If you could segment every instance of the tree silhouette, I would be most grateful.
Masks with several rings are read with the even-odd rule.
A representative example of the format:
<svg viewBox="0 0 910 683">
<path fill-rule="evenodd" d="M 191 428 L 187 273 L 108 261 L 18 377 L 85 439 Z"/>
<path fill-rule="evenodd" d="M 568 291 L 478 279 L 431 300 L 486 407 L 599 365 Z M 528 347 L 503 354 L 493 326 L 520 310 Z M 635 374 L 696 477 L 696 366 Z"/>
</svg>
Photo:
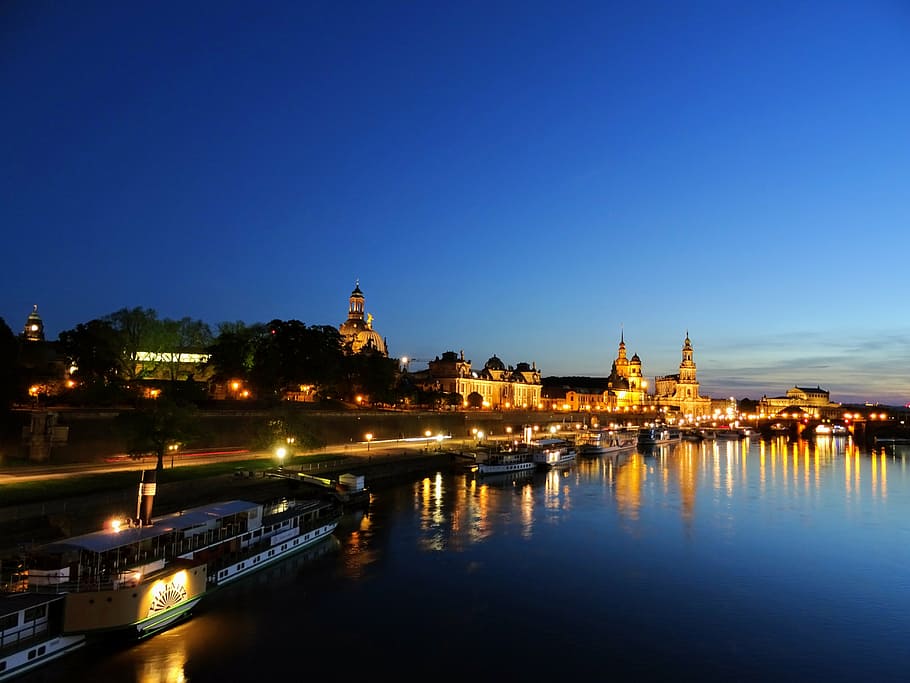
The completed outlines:
<svg viewBox="0 0 910 683">
<path fill-rule="evenodd" d="M 195 406 L 189 403 L 179 402 L 165 395 L 155 399 L 146 399 L 141 401 L 134 410 L 121 412 L 118 418 L 119 427 L 126 439 L 128 452 L 132 457 L 140 457 L 150 453 L 157 457 L 156 470 L 161 471 L 164 466 L 164 458 L 169 446 L 189 443 L 199 435 Z"/>
</svg>

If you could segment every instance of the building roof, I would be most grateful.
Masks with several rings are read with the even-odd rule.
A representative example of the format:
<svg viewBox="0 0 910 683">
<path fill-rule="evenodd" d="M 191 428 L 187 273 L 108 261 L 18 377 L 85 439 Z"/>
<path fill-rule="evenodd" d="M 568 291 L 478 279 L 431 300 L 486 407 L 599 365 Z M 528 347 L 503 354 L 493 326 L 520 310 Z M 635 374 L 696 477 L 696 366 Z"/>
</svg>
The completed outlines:
<svg viewBox="0 0 910 683">
<path fill-rule="evenodd" d="M 158 537 L 179 530 L 184 530 L 203 525 L 212 520 L 254 509 L 261 507 L 258 503 L 240 500 L 232 500 L 198 507 L 153 518 L 151 524 L 146 526 L 121 528 L 120 531 L 109 528 L 87 534 L 72 537 L 39 547 L 39 552 L 57 552 L 74 549 L 100 553 L 135 544 L 141 541 Z"/>
</svg>

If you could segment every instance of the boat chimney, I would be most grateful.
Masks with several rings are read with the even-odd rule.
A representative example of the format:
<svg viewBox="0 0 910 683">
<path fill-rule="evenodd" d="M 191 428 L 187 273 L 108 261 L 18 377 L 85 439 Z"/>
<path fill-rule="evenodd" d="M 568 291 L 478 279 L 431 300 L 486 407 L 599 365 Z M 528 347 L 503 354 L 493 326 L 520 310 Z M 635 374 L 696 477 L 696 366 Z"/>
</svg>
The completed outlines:
<svg viewBox="0 0 910 683">
<path fill-rule="evenodd" d="M 147 526 L 151 525 L 153 502 L 156 491 L 156 470 L 143 470 L 141 476 L 141 480 L 139 484 L 137 508 L 137 518 L 140 526 Z"/>
</svg>

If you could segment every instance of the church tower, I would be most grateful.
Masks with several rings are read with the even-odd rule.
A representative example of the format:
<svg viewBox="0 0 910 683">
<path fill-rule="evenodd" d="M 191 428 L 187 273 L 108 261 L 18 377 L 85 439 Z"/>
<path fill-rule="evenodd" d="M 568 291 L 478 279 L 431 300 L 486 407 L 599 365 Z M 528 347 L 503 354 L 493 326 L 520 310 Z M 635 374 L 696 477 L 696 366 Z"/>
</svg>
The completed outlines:
<svg viewBox="0 0 910 683">
<path fill-rule="evenodd" d="M 363 321 L 364 317 L 364 305 L 365 299 L 362 292 L 359 287 L 359 281 L 355 281 L 355 287 L 350 296 L 349 301 L 348 321 Z"/>
<path fill-rule="evenodd" d="M 682 360 L 679 366 L 678 374 L 655 378 L 655 398 L 663 405 L 674 407 L 678 412 L 680 419 L 691 420 L 711 415 L 711 398 L 699 396 L 699 385 L 696 374 L 696 365 L 693 359 L 693 351 L 692 344 L 687 331 L 682 351 Z"/>
<path fill-rule="evenodd" d="M 608 378 L 605 402 L 611 409 L 626 408 L 642 405 L 644 401 L 644 384 L 642 372 L 642 364 L 638 355 L 634 354 L 631 359 L 627 357 L 626 345 L 624 341 L 624 332 L 622 332 L 617 356 L 612 365 L 611 372 Z"/>
<path fill-rule="evenodd" d="M 690 338 L 687 330 L 682 353 L 682 361 L 679 367 L 678 383 L 676 389 L 676 397 L 680 399 L 693 399 L 699 397 L 699 385 L 696 378 L 696 365 L 693 359 L 693 351 Z"/>
<path fill-rule="evenodd" d="M 45 341 L 44 327 L 43 322 L 38 313 L 38 307 L 36 303 L 33 310 L 29 315 L 26 322 L 21 336 L 27 341 L 34 342 L 38 341 L 42 342 Z"/>
<path fill-rule="evenodd" d="M 614 369 L 615 375 L 619 378 L 628 379 L 629 375 L 629 361 L 627 357 L 626 346 L 624 340 L 624 332 L 621 332 L 621 340 L 618 349 L 618 354 L 614 364 Z"/>
</svg>

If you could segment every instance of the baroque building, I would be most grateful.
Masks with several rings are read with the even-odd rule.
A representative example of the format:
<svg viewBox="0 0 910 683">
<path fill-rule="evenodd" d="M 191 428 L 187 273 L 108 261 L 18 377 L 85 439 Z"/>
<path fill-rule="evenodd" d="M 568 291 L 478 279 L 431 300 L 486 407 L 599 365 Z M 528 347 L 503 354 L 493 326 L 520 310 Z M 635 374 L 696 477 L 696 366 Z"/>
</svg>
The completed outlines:
<svg viewBox="0 0 910 683">
<path fill-rule="evenodd" d="M 612 363 L 611 372 L 607 378 L 565 378 L 574 381 L 571 385 L 562 382 L 544 387 L 542 403 L 547 409 L 567 411 L 603 411 L 626 414 L 637 413 L 643 416 L 663 417 L 674 422 L 681 420 L 687 421 L 712 415 L 712 399 L 700 396 L 693 350 L 687 331 L 678 374 L 655 377 L 654 394 L 648 394 L 648 384 L 642 372 L 642 362 L 638 354 L 628 357 L 623 333 L 621 338 L 616 359 Z"/>
<path fill-rule="evenodd" d="M 758 405 L 759 412 L 767 416 L 771 416 L 796 409 L 800 409 L 813 417 L 838 417 L 842 409 L 841 403 L 830 402 L 830 393 L 818 386 L 814 388 L 794 386 L 786 392 L 786 395 L 774 397 L 763 396 Z"/>
<path fill-rule="evenodd" d="M 611 370 L 607 383 L 607 389 L 603 397 L 604 407 L 612 410 L 639 407 L 647 403 L 647 382 L 643 379 L 641 358 L 635 353 L 630 360 L 627 356 L 626 346 L 624 340 L 624 333 L 621 333 L 621 338 L 616 359 L 613 362 Z"/>
<path fill-rule="evenodd" d="M 338 327 L 347 351 L 354 354 L 366 351 L 371 351 L 387 357 L 387 347 L 386 342 L 372 327 L 373 315 L 365 313 L 365 298 L 359 287 L 358 280 L 349 298 L 348 318 Z"/>
<path fill-rule="evenodd" d="M 712 403 L 711 398 L 699 396 L 699 385 L 697 378 L 696 365 L 693 358 L 693 348 L 687 331 L 682 351 L 682 358 L 678 374 L 655 377 L 655 385 L 654 402 L 660 406 L 669 408 L 678 413 L 680 417 L 688 419 L 711 415 Z"/>
<path fill-rule="evenodd" d="M 519 363 L 513 367 L 505 365 L 495 354 L 478 370 L 472 368 L 471 360 L 465 360 L 463 351 L 459 354 L 449 350 L 428 363 L 428 369 L 421 383 L 427 388 L 461 396 L 463 407 L 498 409 L 536 409 L 540 407 L 541 395 L 541 375 L 535 364 Z"/>
</svg>

